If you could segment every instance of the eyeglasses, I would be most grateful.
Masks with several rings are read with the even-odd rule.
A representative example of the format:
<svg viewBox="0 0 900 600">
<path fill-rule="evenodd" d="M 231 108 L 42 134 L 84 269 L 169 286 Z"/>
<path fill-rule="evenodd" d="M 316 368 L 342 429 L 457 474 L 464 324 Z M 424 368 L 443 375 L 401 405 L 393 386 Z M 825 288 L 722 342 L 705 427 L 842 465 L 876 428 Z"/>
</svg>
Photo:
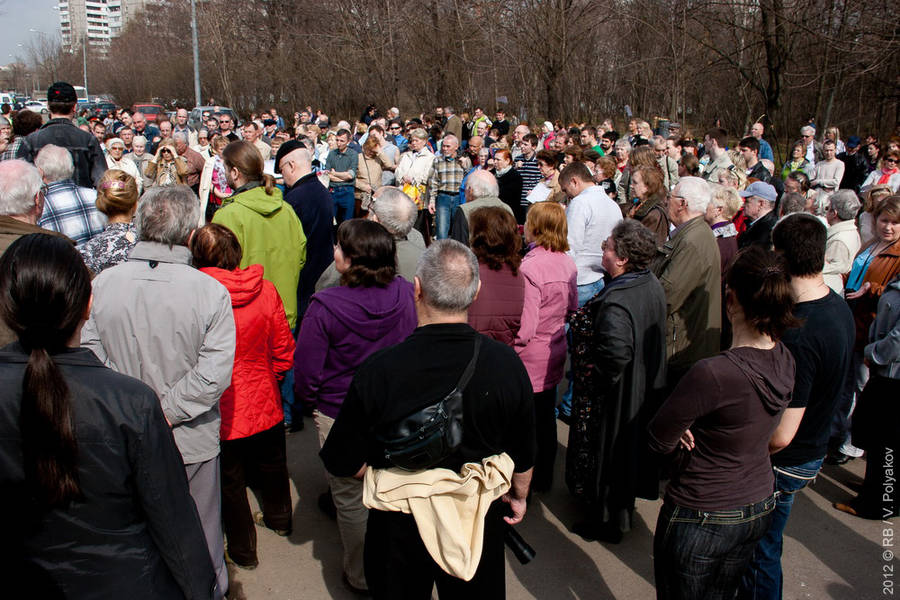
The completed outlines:
<svg viewBox="0 0 900 600">
<path fill-rule="evenodd" d="M 898 161 L 898 159 L 894 158 L 884 158 L 883 160 L 884 162 L 897 163 Z"/>
</svg>

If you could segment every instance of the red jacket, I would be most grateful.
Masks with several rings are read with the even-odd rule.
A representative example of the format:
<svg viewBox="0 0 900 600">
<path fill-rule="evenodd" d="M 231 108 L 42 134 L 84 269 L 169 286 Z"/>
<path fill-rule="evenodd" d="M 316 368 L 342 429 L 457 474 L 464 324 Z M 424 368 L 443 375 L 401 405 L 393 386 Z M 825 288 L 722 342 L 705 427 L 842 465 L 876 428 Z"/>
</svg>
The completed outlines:
<svg viewBox="0 0 900 600">
<path fill-rule="evenodd" d="M 263 279 L 263 266 L 254 263 L 245 269 L 225 270 L 212 267 L 200 269 L 224 285 L 231 295 L 236 331 L 235 359 L 231 384 L 220 399 L 221 425 L 221 440 L 245 438 L 273 427 L 283 421 L 282 403 L 278 382 L 280 374 L 292 368 L 295 343 L 285 315 L 283 304 L 273 284 Z"/>
</svg>

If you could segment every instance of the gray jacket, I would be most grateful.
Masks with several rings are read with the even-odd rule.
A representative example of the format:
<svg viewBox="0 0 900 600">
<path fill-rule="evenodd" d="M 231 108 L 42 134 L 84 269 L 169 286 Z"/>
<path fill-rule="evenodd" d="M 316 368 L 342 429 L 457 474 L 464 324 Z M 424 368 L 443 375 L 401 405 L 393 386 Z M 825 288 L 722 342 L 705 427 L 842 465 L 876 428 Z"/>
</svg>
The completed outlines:
<svg viewBox="0 0 900 600">
<path fill-rule="evenodd" d="M 871 326 L 869 339 L 873 340 L 864 349 L 864 355 L 869 360 L 871 369 L 881 376 L 893 379 L 900 379 L 900 278 L 895 277 L 887 286 L 879 300 L 876 319 Z"/>
<path fill-rule="evenodd" d="M 172 426 L 175 439 L 185 464 L 204 462 L 218 456 L 220 422 L 219 399 L 231 383 L 236 337 L 230 295 L 224 286 L 214 279 L 190 266 L 190 251 L 184 246 L 171 247 L 156 242 L 138 242 L 126 262 L 105 270 L 93 280 L 94 300 L 90 317 L 82 331 L 82 345 L 92 350 L 100 360 L 115 370 L 139 379 L 154 389 L 160 398 L 164 414 Z"/>
</svg>

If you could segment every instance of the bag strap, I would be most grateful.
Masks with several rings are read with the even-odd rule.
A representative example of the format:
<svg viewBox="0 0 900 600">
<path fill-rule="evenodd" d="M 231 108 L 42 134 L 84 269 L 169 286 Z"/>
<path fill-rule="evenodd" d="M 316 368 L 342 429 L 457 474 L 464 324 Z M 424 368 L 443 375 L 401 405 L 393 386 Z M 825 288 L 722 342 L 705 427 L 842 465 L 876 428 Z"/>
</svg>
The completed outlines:
<svg viewBox="0 0 900 600">
<path fill-rule="evenodd" d="M 480 334 L 476 334 L 473 355 L 456 386 L 456 390 L 462 392 L 468 384 L 474 372 L 482 340 Z"/>
</svg>

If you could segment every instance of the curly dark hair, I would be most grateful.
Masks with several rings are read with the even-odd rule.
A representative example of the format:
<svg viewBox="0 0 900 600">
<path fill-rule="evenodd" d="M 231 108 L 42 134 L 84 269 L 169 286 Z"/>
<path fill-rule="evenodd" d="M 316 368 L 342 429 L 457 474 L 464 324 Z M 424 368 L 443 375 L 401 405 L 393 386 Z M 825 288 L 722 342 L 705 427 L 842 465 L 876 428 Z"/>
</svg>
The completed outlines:
<svg viewBox="0 0 900 600">
<path fill-rule="evenodd" d="M 657 253 L 657 240 L 656 235 L 638 221 L 633 219 L 623 219 L 612 229 L 611 236 L 613 241 L 615 254 L 622 259 L 627 259 L 625 266 L 625 272 L 632 272 L 647 269 Z"/>
<path fill-rule="evenodd" d="M 513 274 L 517 274 L 521 259 L 520 253 L 522 241 L 517 229 L 515 218 L 505 209 L 498 207 L 485 207 L 473 211 L 469 216 L 470 238 L 470 245 L 479 262 L 484 264 L 492 270 L 500 271 L 504 265 L 509 265 Z"/>
</svg>

